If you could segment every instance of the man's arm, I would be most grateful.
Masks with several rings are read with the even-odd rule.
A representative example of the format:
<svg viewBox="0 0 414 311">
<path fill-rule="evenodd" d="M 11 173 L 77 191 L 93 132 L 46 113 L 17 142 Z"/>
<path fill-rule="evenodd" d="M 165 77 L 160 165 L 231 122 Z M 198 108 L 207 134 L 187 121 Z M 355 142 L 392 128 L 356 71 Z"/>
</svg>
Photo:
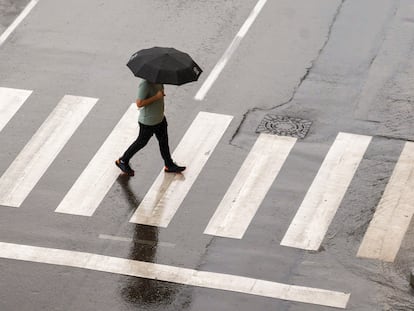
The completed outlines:
<svg viewBox="0 0 414 311">
<path fill-rule="evenodd" d="M 165 95 L 164 91 L 162 90 L 160 90 L 153 96 L 146 99 L 137 99 L 136 104 L 138 108 L 140 108 L 149 105 L 158 100 L 162 99 Z"/>
</svg>

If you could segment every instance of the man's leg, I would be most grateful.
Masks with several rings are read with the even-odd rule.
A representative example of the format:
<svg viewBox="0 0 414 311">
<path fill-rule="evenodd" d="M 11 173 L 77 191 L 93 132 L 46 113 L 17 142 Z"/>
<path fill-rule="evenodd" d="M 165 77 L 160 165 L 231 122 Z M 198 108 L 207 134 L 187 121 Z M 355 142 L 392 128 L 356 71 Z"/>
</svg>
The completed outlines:
<svg viewBox="0 0 414 311">
<path fill-rule="evenodd" d="M 130 159 L 141 149 L 146 146 L 146 145 L 150 139 L 153 134 L 153 130 L 151 126 L 144 125 L 140 123 L 140 129 L 139 134 L 137 138 L 128 148 L 124 153 L 120 159 L 121 160 L 126 163 L 129 163 Z"/>
<path fill-rule="evenodd" d="M 141 149 L 146 145 L 153 134 L 153 130 L 152 127 L 140 124 L 140 129 L 138 137 L 129 147 L 125 152 L 122 157 L 115 161 L 116 166 L 118 166 L 122 171 L 130 176 L 134 176 L 134 171 L 129 164 L 129 160 Z"/>
<path fill-rule="evenodd" d="M 168 125 L 166 119 L 165 117 L 161 123 L 156 125 L 155 128 L 154 132 L 159 143 L 160 152 L 165 164 L 166 167 L 173 165 L 173 161 L 171 157 L 168 140 Z"/>
<path fill-rule="evenodd" d="M 154 131 L 158 141 L 159 141 L 159 146 L 162 158 L 163 158 L 165 165 L 165 172 L 178 173 L 184 171 L 186 167 L 182 166 L 179 166 L 174 163 L 171 157 L 168 141 L 168 127 L 166 119 L 164 118 L 162 122 L 156 126 L 155 131 Z"/>
</svg>

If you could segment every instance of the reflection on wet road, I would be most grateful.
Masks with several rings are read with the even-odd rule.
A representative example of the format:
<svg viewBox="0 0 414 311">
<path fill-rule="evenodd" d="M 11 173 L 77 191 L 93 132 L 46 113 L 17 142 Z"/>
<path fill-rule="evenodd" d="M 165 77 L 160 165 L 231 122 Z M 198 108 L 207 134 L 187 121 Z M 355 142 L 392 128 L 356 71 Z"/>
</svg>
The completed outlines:
<svg viewBox="0 0 414 311">
<path fill-rule="evenodd" d="M 161 282 L 144 278 L 128 277 L 123 279 L 120 289 L 121 295 L 127 303 L 134 305 L 138 308 L 152 308 L 156 309 L 169 306 L 176 300 L 176 295 L 179 291 L 178 286 L 167 282 Z M 139 225 L 137 224 L 134 231 L 130 251 L 128 258 L 141 261 L 150 262 L 156 262 L 156 254 L 158 246 L 158 228 L 154 226 Z M 124 195 L 132 212 L 141 203 L 130 186 L 130 178 L 125 175 L 120 175 L 117 181 L 121 186 Z"/>
</svg>

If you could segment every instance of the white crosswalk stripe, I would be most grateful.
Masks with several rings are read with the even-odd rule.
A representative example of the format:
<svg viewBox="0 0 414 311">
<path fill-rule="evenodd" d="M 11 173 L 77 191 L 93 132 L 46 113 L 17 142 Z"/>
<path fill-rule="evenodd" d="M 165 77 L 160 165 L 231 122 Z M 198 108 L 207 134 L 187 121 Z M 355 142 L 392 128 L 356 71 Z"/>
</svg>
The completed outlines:
<svg viewBox="0 0 414 311">
<path fill-rule="evenodd" d="M 27 99 L 30 96 L 32 92 L 31 90 L 27 90 L 8 88 L 0 87 L 0 133 L 5 126 L 14 115 L 20 108 Z"/>
<path fill-rule="evenodd" d="M 318 250 L 323 239 L 348 187 L 371 140 L 370 136 L 357 135 L 345 133 L 339 133 L 334 143 L 331 147 L 304 199 L 296 215 L 290 225 L 280 245 L 310 250 Z"/>
<path fill-rule="evenodd" d="M 92 98 L 65 95 L 47 119 L 34 135 L 0 179 L 0 205 L 15 207 L 19 207 L 34 187 L 78 127 L 95 104 L 98 99 Z"/>
<path fill-rule="evenodd" d="M 394 169 L 393 173 L 382 197 L 376 209 L 376 211 L 360 246 L 357 256 L 362 257 L 382 260 L 384 261 L 393 262 L 401 245 L 402 241 L 411 221 L 414 211 L 413 197 L 414 191 L 414 143 L 407 142 Z"/>
<path fill-rule="evenodd" d="M 131 137 L 136 137 L 139 129 L 137 121 L 138 113 L 135 102 L 129 108 L 85 169 L 67 194 L 59 205 L 55 211 L 61 213 L 87 216 L 91 216 L 95 211 L 121 172 L 114 164 L 115 159 L 126 149 L 131 142 Z"/>
<path fill-rule="evenodd" d="M 130 222 L 163 227 L 167 227 L 207 161 L 230 123 L 233 117 L 226 115 L 204 112 L 200 112 L 195 119 L 177 147 L 173 154 L 173 158 L 179 163 L 185 163 L 188 168 L 183 174 L 165 174 L 162 170 L 159 175 L 130 220 Z"/>
<path fill-rule="evenodd" d="M 222 200 L 204 232 L 207 234 L 225 237 L 241 239 L 273 182 L 289 154 L 296 141 L 296 138 L 287 137 L 265 134 L 261 134 L 244 162 L 230 187 Z"/>
</svg>

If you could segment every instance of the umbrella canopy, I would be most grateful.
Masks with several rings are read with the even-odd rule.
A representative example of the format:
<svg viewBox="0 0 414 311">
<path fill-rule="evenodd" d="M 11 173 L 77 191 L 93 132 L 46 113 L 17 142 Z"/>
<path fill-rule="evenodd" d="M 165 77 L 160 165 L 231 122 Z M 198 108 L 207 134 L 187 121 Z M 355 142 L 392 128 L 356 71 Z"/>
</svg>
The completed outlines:
<svg viewBox="0 0 414 311">
<path fill-rule="evenodd" d="M 154 48 L 144 49 L 139 51 L 132 55 L 127 65 L 135 76 L 142 78 L 153 83 L 180 85 L 190 82 L 197 81 L 202 71 L 202 70 L 187 53 L 182 52 L 173 48 L 157 47 L 152 47 Z"/>
</svg>

